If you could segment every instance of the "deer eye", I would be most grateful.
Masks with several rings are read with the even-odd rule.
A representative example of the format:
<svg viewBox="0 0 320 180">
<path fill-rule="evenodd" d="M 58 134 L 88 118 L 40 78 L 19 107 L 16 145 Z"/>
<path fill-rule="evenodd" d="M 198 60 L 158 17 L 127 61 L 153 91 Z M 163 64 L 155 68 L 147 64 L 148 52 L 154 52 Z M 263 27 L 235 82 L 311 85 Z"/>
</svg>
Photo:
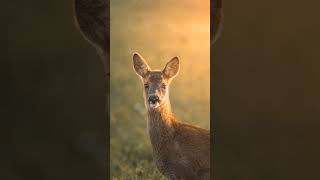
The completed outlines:
<svg viewBox="0 0 320 180">
<path fill-rule="evenodd" d="M 144 86 L 146 89 L 149 88 L 149 84 L 147 83 L 145 83 Z"/>
</svg>

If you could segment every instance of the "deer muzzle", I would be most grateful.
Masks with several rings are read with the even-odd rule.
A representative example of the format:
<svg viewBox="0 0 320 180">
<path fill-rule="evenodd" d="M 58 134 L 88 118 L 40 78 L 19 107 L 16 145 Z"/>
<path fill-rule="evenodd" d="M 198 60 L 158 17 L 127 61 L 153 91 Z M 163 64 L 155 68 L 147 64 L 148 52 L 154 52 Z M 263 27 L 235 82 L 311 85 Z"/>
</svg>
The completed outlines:
<svg viewBox="0 0 320 180">
<path fill-rule="evenodd" d="M 154 104 L 160 101 L 160 99 L 157 95 L 153 95 L 148 98 L 148 102 Z"/>
</svg>

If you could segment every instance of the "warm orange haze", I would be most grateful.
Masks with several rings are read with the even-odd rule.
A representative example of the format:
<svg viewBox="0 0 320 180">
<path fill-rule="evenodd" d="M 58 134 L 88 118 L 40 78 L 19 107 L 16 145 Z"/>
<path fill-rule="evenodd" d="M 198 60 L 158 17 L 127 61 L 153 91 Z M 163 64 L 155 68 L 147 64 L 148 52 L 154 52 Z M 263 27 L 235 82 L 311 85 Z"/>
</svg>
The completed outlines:
<svg viewBox="0 0 320 180">
<path fill-rule="evenodd" d="M 187 1 L 183 4 L 171 1 L 163 1 L 159 2 L 143 0 L 129 1 L 120 1 L 112 0 L 110 4 L 111 8 L 110 60 L 111 78 L 110 108 L 111 120 L 110 124 L 111 128 L 111 162 L 110 166 L 111 174 L 111 179 L 165 179 L 158 171 L 153 161 L 152 154 L 152 149 L 147 129 L 147 112 L 142 95 L 143 89 L 141 82 L 137 77 L 132 67 L 132 56 L 134 52 L 140 52 L 147 60 L 149 65 L 154 69 L 162 69 L 166 62 L 175 56 L 179 57 L 181 64 L 180 72 L 170 87 L 170 100 L 175 117 L 183 122 L 210 130 L 210 21 L 210 1 Z"/>
</svg>

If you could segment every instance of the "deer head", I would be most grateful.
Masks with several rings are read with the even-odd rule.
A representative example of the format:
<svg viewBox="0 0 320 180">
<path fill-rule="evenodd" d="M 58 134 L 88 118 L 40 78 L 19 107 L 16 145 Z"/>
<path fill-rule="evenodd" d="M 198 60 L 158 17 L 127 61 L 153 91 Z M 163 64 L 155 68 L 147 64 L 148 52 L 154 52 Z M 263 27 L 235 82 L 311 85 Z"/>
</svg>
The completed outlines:
<svg viewBox="0 0 320 180">
<path fill-rule="evenodd" d="M 147 108 L 151 109 L 155 109 L 159 107 L 168 100 L 169 96 L 169 86 L 172 79 L 178 74 L 179 70 L 179 61 L 178 57 L 172 58 L 166 65 L 163 70 L 151 70 L 151 69 L 141 55 L 136 52 L 133 56 L 133 66 L 136 73 L 140 76 L 142 81 L 144 85 L 144 95 L 145 101 Z"/>
<path fill-rule="evenodd" d="M 73 0 L 74 12 L 74 16 L 77 26 L 79 30 L 83 36 L 90 44 L 96 48 L 101 57 L 105 70 L 105 74 L 107 77 L 107 86 L 109 86 L 110 67 L 109 52 L 110 31 L 109 22 L 110 4 L 109 0 Z M 222 0 L 211 0 L 211 14 L 211 19 L 213 27 L 212 26 L 210 34 L 211 40 L 211 46 L 215 43 L 218 37 L 221 28 L 222 18 Z M 167 65 L 167 70 L 156 73 L 154 72 L 149 75 L 161 74 L 162 80 L 168 85 L 173 76 L 169 76 L 168 72 L 172 72 L 172 70 L 169 71 L 170 67 L 179 68 L 179 62 L 178 58 L 173 58 Z M 149 72 L 150 69 L 142 58 L 142 57 L 137 54 L 135 57 L 136 61 L 146 65 L 149 69 L 145 72 Z M 138 74 L 142 77 L 146 74 Z M 136 64 L 135 67 L 139 68 L 138 64 Z M 107 87 L 108 92 L 110 87 Z"/>
<path fill-rule="evenodd" d="M 109 32 L 109 14 L 110 10 L 109 5 L 109 0 L 73 0 L 74 12 L 74 17 L 78 28 L 81 33 L 86 40 L 97 49 L 97 51 L 100 55 L 105 68 L 106 75 L 109 76 L 109 43 L 110 39 Z"/>
</svg>

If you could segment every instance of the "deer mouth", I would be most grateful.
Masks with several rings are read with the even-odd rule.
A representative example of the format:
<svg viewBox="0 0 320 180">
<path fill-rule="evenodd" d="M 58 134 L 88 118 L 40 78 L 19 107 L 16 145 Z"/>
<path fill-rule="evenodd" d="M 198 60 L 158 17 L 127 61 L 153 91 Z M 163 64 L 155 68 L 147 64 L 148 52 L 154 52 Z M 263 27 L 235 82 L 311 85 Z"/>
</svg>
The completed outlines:
<svg viewBox="0 0 320 180">
<path fill-rule="evenodd" d="M 156 108 L 160 105 L 159 101 L 149 101 L 148 104 L 149 102 L 149 107 L 152 108 Z"/>
</svg>

